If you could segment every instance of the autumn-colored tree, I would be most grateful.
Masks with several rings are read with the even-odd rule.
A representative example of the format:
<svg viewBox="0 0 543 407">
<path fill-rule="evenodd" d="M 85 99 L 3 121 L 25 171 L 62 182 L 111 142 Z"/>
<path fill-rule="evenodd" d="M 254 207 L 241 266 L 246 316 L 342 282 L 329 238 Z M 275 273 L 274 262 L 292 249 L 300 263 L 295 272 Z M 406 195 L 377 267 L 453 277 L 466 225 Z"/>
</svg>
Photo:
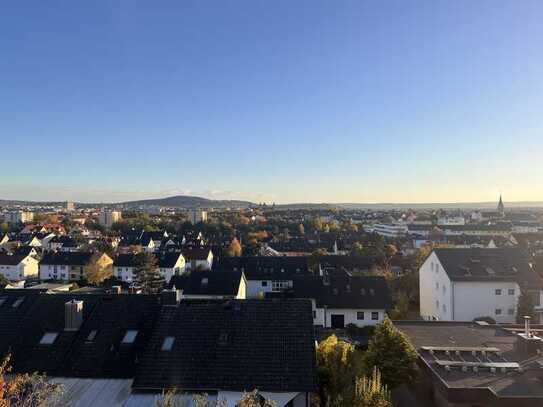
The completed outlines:
<svg viewBox="0 0 543 407">
<path fill-rule="evenodd" d="M 266 399 L 256 390 L 252 390 L 254 391 L 248 393 L 244 393 L 242 397 L 236 405 L 238 407 L 276 407 L 277 405 L 274 400 Z"/>
<path fill-rule="evenodd" d="M 237 238 L 233 238 L 227 250 L 227 255 L 230 257 L 240 257 L 242 253 L 242 248 L 240 243 Z"/>
<path fill-rule="evenodd" d="M 389 319 L 385 318 L 383 322 L 377 325 L 374 333 L 367 350 L 364 355 L 364 364 L 367 371 L 372 371 L 373 367 L 377 367 L 381 373 L 383 381 L 391 390 L 402 384 L 409 384 L 413 382 L 416 376 L 417 369 L 416 366 L 417 355 L 415 350 L 405 335 L 395 327 Z"/>
<path fill-rule="evenodd" d="M 99 263 L 99 260 L 102 255 L 101 253 L 94 253 L 89 263 L 85 268 L 85 273 L 87 281 L 92 284 L 99 284 L 113 275 L 111 265 L 104 265 Z"/>
<path fill-rule="evenodd" d="M 303 236 L 304 234 L 305 236 L 305 228 L 303 224 L 304 223 L 300 223 L 298 226 L 298 231 L 299 235 Z"/>
<path fill-rule="evenodd" d="M 10 355 L 7 355 L 0 363 L 0 407 L 45 407 L 49 405 L 56 405 L 63 392 L 62 386 L 48 381 L 46 376 L 38 373 L 26 374 L 12 374 L 10 364 Z M 9 381 L 5 376 L 9 375 Z"/>
<path fill-rule="evenodd" d="M 319 232 L 323 230 L 323 223 L 321 218 L 319 217 L 317 217 L 312 220 L 311 224 L 314 230 L 319 231 Z"/>
<path fill-rule="evenodd" d="M 382 383 L 380 371 L 375 367 L 370 377 L 366 376 L 357 379 L 354 398 L 352 406 L 355 407 L 392 407 L 391 395 L 386 386 Z"/>
</svg>

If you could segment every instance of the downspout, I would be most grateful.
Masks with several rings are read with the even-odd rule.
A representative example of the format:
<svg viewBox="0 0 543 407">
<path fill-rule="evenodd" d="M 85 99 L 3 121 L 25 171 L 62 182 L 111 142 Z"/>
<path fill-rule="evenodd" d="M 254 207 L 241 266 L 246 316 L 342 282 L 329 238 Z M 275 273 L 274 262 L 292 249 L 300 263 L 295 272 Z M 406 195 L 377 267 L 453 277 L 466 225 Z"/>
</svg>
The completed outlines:
<svg viewBox="0 0 543 407">
<path fill-rule="evenodd" d="M 451 281 L 451 286 L 452 304 L 452 319 L 454 322 L 455 318 L 455 291 L 454 293 L 455 282 L 453 281 Z"/>
</svg>

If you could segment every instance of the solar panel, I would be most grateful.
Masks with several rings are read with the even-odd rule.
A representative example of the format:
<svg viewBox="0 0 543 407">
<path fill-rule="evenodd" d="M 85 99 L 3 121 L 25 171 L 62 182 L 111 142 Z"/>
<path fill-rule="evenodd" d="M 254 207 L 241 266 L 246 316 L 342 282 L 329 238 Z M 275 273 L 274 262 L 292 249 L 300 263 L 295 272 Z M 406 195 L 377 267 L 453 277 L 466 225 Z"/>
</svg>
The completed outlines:
<svg viewBox="0 0 543 407">
<path fill-rule="evenodd" d="M 422 346 L 421 349 L 426 351 L 443 352 L 494 352 L 496 353 L 500 351 L 498 348 L 492 347 L 451 347 L 429 346 Z"/>
</svg>

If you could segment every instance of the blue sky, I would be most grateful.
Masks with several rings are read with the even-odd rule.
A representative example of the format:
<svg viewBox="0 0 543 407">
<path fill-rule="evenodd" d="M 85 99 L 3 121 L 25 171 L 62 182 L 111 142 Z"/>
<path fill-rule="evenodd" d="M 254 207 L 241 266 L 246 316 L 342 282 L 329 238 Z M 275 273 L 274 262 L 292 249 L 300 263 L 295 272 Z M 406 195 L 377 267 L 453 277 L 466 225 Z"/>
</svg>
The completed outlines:
<svg viewBox="0 0 543 407">
<path fill-rule="evenodd" d="M 178 1 L 42 1 L 9 2 L 0 6 L 0 145 L 3 174 L 0 178 L 0 198 L 112 201 L 179 194 L 285 202 L 457 202 L 495 200 L 500 191 L 508 201 L 543 200 L 543 165 L 539 157 L 543 150 L 543 9 L 542 1 L 318 1 Z"/>
</svg>

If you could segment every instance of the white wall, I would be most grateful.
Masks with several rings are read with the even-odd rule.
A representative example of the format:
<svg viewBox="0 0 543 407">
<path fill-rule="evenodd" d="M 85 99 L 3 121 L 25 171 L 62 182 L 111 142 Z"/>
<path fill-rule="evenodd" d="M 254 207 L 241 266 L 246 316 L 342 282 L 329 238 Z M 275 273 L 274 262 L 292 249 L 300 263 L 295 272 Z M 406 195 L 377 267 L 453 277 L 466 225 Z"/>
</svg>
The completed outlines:
<svg viewBox="0 0 543 407">
<path fill-rule="evenodd" d="M 423 264 L 419 270 L 420 310 L 420 315 L 425 319 L 452 320 L 452 310 L 453 306 L 452 295 L 452 284 L 448 276 L 435 253 L 432 253 Z"/>
<path fill-rule="evenodd" d="M 420 314 L 423 319 L 436 319 L 446 321 L 471 321 L 478 317 L 488 316 L 500 323 L 506 323 L 515 322 L 517 301 L 520 294 L 520 287 L 514 282 L 451 282 L 435 253 L 432 253 L 419 270 L 420 306 Z M 496 295 L 496 290 L 501 290 L 501 295 Z M 500 315 L 496 313 L 497 309 L 502 311 Z M 512 295 L 508 290 L 513 290 Z"/>
<path fill-rule="evenodd" d="M 322 309 L 322 318 L 324 318 L 324 313 L 326 317 L 326 323 L 325 327 L 331 327 L 331 315 L 344 315 L 344 323 L 345 327 L 350 324 L 353 324 L 359 327 L 370 326 L 376 325 L 384 320 L 385 314 L 385 310 L 365 309 L 339 309 L 327 308 L 326 310 Z M 364 312 L 364 320 L 358 320 L 357 317 L 358 312 Z M 378 316 L 377 320 L 372 320 L 372 312 L 377 312 Z"/>
<path fill-rule="evenodd" d="M 516 310 L 520 289 L 517 283 L 511 282 L 455 282 L 454 292 L 456 297 L 454 299 L 455 303 L 454 320 L 459 321 L 470 321 L 478 317 L 488 316 L 494 319 L 499 323 L 512 323 L 516 321 Z M 495 290 L 497 289 L 501 290 L 501 295 L 496 295 Z M 501 315 L 496 315 L 496 309 L 501 309 Z M 514 290 L 514 294 L 509 294 L 509 289 Z M 512 309 L 513 314 L 510 313 Z"/>
</svg>

